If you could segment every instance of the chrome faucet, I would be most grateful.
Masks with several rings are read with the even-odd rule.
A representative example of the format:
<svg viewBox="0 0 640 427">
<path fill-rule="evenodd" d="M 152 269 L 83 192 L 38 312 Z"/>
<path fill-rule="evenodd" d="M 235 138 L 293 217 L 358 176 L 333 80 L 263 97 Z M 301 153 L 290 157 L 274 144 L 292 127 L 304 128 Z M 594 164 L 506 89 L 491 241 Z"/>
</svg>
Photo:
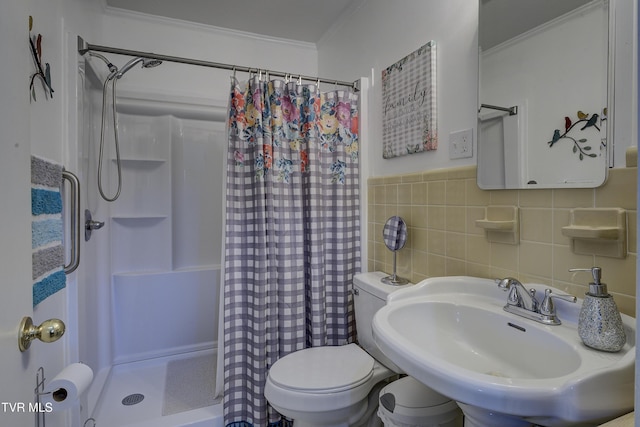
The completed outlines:
<svg viewBox="0 0 640 427">
<path fill-rule="evenodd" d="M 511 278 L 495 279 L 499 287 L 508 292 L 507 303 L 504 307 L 505 311 L 548 325 L 557 325 L 561 324 L 561 320 L 557 317 L 553 298 L 558 298 L 575 303 L 577 300 L 575 296 L 563 294 L 552 294 L 551 289 L 546 289 L 544 300 L 540 304 L 536 297 L 536 290 L 532 288 L 528 291 L 517 279 Z"/>
<path fill-rule="evenodd" d="M 529 291 L 516 279 L 508 277 L 497 281 L 500 288 L 509 291 L 507 304 L 523 308 L 523 309 L 534 312 L 539 312 L 538 308 L 539 304 L 535 296 L 536 291 L 533 288 Z"/>
</svg>

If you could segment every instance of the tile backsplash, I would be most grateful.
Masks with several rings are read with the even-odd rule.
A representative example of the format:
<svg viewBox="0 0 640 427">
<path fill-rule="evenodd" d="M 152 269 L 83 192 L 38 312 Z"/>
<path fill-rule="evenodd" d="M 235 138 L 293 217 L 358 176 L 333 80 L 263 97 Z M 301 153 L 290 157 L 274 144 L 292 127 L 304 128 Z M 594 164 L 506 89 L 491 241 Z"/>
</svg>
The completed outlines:
<svg viewBox="0 0 640 427">
<path fill-rule="evenodd" d="M 408 238 L 406 246 L 396 254 L 398 275 L 416 282 L 428 277 L 439 276 L 466 275 L 490 278 L 512 276 L 522 281 L 548 284 L 580 297 L 586 292 L 590 275 L 583 273 L 569 273 L 568 268 L 602 266 L 603 278 L 622 312 L 635 317 L 637 236 L 637 167 L 610 169 L 607 182 L 601 187 L 594 189 L 504 190 L 480 190 L 476 184 L 476 166 L 469 166 L 368 179 L 368 270 L 393 271 L 393 256 L 383 243 L 382 230 L 387 218 L 395 214 L 403 217 L 408 224 Z M 573 254 L 570 245 L 570 239 L 561 233 L 561 228 L 569 224 L 570 209 L 579 207 L 614 207 L 627 209 L 628 253 L 625 259 Z M 518 245 L 488 242 L 483 229 L 476 226 L 474 221 L 485 218 L 485 208 L 490 205 L 519 206 L 520 218 L 520 240 Z"/>
</svg>

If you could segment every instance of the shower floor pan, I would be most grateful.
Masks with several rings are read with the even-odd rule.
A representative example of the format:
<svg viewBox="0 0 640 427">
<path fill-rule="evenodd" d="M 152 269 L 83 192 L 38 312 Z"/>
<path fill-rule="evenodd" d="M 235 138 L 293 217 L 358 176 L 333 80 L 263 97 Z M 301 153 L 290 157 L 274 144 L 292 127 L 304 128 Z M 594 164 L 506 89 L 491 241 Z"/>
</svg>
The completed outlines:
<svg viewBox="0 0 640 427">
<path fill-rule="evenodd" d="M 194 383 L 204 376 L 197 373 L 187 371 L 181 372 L 180 369 L 202 369 L 203 363 L 215 366 L 215 353 L 212 349 L 166 357 L 117 365 L 112 368 L 109 378 L 101 395 L 101 399 L 93 415 L 98 427 L 223 427 L 223 411 L 221 402 L 203 407 L 201 396 L 196 395 L 189 397 L 188 393 L 198 386 Z M 192 400 L 196 408 L 180 411 L 182 402 L 176 402 L 176 396 L 187 396 L 186 400 Z M 213 373 L 210 378 L 211 383 L 216 383 Z M 180 387 L 186 387 L 183 392 Z M 187 408 L 190 402 L 186 402 Z"/>
</svg>

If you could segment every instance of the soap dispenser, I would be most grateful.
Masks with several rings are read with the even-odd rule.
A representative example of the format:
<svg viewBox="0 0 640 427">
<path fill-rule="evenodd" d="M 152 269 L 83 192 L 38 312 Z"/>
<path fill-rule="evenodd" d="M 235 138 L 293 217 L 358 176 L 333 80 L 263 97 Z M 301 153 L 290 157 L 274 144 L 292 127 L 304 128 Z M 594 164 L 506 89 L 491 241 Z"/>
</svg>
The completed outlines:
<svg viewBox="0 0 640 427">
<path fill-rule="evenodd" d="M 585 345 L 595 349 L 610 352 L 616 352 L 622 349 L 626 341 L 626 337 L 618 308 L 613 298 L 607 291 L 607 285 L 601 282 L 601 276 L 602 272 L 600 267 L 595 267 L 588 269 L 571 269 L 568 271 L 591 271 L 593 278 L 593 282 L 589 283 L 589 290 L 585 295 L 582 307 L 579 315 L 578 332 L 580 337 Z"/>
</svg>

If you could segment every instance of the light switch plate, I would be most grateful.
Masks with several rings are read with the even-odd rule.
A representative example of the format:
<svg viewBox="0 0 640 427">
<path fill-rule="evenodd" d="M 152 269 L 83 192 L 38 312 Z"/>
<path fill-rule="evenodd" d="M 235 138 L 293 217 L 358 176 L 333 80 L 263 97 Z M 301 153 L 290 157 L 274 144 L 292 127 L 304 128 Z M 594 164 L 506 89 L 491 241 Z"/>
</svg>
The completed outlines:
<svg viewBox="0 0 640 427">
<path fill-rule="evenodd" d="M 449 140 L 449 155 L 450 159 L 469 158 L 473 156 L 473 129 L 468 129 L 450 133 Z"/>
</svg>

